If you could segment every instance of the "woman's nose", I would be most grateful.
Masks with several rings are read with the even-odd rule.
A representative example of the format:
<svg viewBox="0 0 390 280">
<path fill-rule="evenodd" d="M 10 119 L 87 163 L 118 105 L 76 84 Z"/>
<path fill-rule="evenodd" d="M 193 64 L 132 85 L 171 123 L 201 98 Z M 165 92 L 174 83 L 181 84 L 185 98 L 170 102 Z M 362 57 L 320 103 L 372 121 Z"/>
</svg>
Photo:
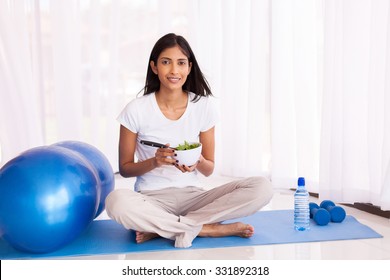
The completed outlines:
<svg viewBox="0 0 390 280">
<path fill-rule="evenodd" d="M 178 72 L 178 66 L 176 64 L 172 63 L 171 65 L 171 69 L 170 69 L 172 74 L 177 74 Z"/>
</svg>

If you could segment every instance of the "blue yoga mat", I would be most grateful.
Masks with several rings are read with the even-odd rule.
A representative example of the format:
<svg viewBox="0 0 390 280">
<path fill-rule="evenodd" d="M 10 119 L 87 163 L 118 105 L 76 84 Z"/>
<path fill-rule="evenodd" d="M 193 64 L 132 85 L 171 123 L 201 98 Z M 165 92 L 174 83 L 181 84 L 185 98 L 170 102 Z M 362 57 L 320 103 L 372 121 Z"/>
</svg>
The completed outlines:
<svg viewBox="0 0 390 280">
<path fill-rule="evenodd" d="M 342 240 L 356 239 L 379 238 L 382 236 L 367 226 L 360 223 L 353 217 L 348 215 L 342 223 L 331 223 L 325 226 L 318 226 L 311 220 L 311 231 L 303 232 L 298 232 L 293 229 L 293 210 L 278 210 L 276 211 L 260 211 L 253 215 L 238 220 L 242 222 L 252 224 L 255 228 L 256 233 L 250 238 L 231 237 L 209 238 L 205 238 L 199 237 L 194 240 L 193 245 L 190 249 L 219 248 L 224 247 L 251 246 L 290 243 L 312 242 Z M 4 240 L 0 240 L 0 259 L 21 259 L 44 258 L 93 255 L 124 254 L 139 252 L 170 250 L 189 250 L 174 248 L 173 241 L 161 238 L 157 238 L 141 244 L 136 244 L 134 232 L 126 230 L 120 225 L 111 220 L 97 220 L 92 222 L 89 228 L 79 237 L 74 241 L 57 251 L 46 254 L 34 254 L 18 251 L 14 249 Z M 226 221 L 233 222 L 237 220 Z"/>
</svg>

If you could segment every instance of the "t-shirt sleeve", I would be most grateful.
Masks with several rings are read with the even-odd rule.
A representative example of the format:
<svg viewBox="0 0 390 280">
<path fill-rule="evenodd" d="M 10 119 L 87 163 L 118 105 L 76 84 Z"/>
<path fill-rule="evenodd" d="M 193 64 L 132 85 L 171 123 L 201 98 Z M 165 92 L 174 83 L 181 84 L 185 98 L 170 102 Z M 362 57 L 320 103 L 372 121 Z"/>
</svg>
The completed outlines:
<svg viewBox="0 0 390 280">
<path fill-rule="evenodd" d="M 215 126 L 219 121 L 220 116 L 219 113 L 219 103 L 218 103 L 216 98 L 212 97 L 207 97 L 209 98 L 206 98 L 204 114 L 203 123 L 201 128 L 201 132 L 204 132 Z"/>
<path fill-rule="evenodd" d="M 137 109 L 136 101 L 134 100 L 130 102 L 129 102 L 122 111 L 117 118 L 117 121 L 122 125 L 134 133 L 138 133 L 139 129 L 139 125 Z"/>
</svg>

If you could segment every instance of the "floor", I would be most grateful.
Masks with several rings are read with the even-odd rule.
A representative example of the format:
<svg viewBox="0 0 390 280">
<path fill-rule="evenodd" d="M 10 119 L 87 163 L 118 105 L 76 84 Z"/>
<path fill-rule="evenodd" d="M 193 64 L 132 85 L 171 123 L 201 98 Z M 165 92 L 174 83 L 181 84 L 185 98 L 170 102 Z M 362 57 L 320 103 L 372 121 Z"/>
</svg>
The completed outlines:
<svg viewBox="0 0 390 280">
<path fill-rule="evenodd" d="M 340 260 L 390 260 L 390 220 L 382 217 L 377 216 L 349 207 L 344 207 L 348 215 L 354 216 L 357 220 L 373 229 L 383 236 L 382 238 L 340 241 L 303 243 L 293 244 L 270 245 L 249 247 L 235 247 L 215 249 L 202 249 L 138 253 L 115 255 L 105 255 L 75 258 L 66 258 L 69 259 L 85 259 L 90 260 L 103 259 L 114 260 L 112 259 L 125 260 L 223 260 Z M 275 190 L 274 196 L 272 200 L 263 210 L 270 210 L 293 209 L 293 192 L 288 190 Z M 211 187 L 216 186 L 233 179 L 231 178 L 214 176 L 213 178 L 204 178 L 204 183 Z M 122 178 L 118 175 L 116 179 L 116 188 L 132 187 L 133 179 L 126 179 Z M 97 219 L 109 219 L 104 211 Z M 316 198 L 309 199 L 314 202 L 318 202 Z"/>
</svg>

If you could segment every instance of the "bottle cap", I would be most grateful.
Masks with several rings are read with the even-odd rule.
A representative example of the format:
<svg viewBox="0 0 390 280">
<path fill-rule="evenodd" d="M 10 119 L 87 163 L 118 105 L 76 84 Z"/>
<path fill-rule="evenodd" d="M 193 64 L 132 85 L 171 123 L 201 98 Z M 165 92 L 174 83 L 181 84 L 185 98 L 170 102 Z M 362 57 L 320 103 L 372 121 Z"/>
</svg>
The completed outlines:
<svg viewBox="0 0 390 280">
<path fill-rule="evenodd" d="M 304 177 L 299 177 L 298 180 L 298 186 L 305 186 L 305 181 Z"/>
</svg>

